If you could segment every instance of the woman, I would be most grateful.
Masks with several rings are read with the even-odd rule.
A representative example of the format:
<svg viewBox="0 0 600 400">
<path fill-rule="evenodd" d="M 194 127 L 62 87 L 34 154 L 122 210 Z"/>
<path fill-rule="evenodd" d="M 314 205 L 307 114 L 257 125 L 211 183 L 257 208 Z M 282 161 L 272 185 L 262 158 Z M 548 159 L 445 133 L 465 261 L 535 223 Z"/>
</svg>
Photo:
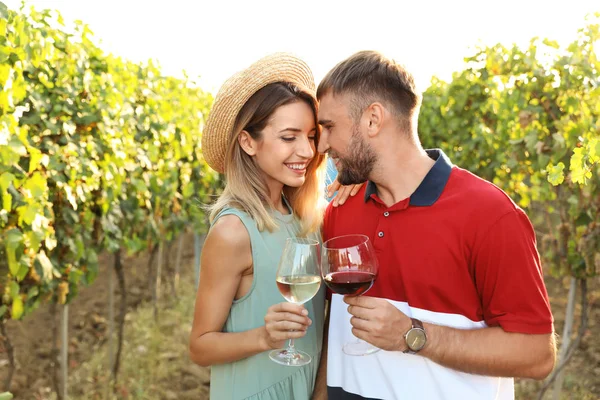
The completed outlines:
<svg viewBox="0 0 600 400">
<path fill-rule="evenodd" d="M 324 307 L 324 289 L 302 306 L 285 302 L 276 287 L 276 269 L 286 238 L 299 236 L 320 240 L 319 230 L 322 218 L 324 157 L 316 152 L 318 133 L 314 80 L 311 71 L 305 63 L 293 56 L 279 53 L 264 58 L 226 81 L 217 95 L 202 138 L 204 157 L 212 168 L 226 174 L 227 184 L 221 196 L 211 209 L 211 228 L 203 247 L 201 275 L 190 342 L 190 353 L 193 361 L 204 366 L 211 365 L 211 399 L 236 399 L 301 400 L 310 398 L 313 389 L 321 351 Z M 296 347 L 310 354 L 314 361 L 302 367 L 283 367 L 269 359 L 267 351 L 283 347 L 286 339 L 297 338 Z"/>
</svg>

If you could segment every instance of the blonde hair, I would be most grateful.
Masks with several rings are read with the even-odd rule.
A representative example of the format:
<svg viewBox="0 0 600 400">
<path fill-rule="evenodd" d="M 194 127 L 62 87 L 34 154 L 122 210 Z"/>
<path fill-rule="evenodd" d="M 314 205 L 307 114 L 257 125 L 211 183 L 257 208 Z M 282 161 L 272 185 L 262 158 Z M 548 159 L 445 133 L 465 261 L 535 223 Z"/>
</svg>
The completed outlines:
<svg viewBox="0 0 600 400">
<path fill-rule="evenodd" d="M 222 194 L 214 204 L 209 207 L 211 224 L 222 210 L 228 207 L 233 207 L 244 211 L 255 220 L 260 231 L 267 230 L 271 232 L 277 230 L 278 225 L 270 213 L 269 190 L 260 169 L 252 157 L 243 151 L 238 141 L 241 132 L 246 131 L 256 140 L 261 140 L 263 130 L 276 110 L 281 106 L 301 101 L 307 103 L 313 111 L 317 133 L 316 144 L 318 145 L 319 131 L 316 118 L 317 112 L 317 103 L 315 97 L 292 84 L 283 82 L 276 82 L 268 85 L 256 92 L 240 110 L 232 131 L 229 135 L 228 146 L 225 158 L 226 185 Z M 308 165 L 304 184 L 299 187 L 284 186 L 283 193 L 300 222 L 299 236 L 304 236 L 319 229 L 322 221 L 324 208 L 324 176 L 325 170 L 324 155 L 317 153 Z"/>
</svg>

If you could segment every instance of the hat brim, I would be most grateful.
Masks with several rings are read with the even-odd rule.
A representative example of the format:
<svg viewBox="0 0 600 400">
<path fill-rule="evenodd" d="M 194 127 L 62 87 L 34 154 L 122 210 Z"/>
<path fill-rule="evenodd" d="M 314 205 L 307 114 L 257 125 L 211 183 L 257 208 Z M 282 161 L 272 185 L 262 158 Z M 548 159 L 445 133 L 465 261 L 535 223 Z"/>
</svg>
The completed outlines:
<svg viewBox="0 0 600 400">
<path fill-rule="evenodd" d="M 233 138 L 235 121 L 241 109 L 252 96 L 256 92 L 269 84 L 277 82 L 286 82 L 294 84 L 301 90 L 305 91 L 314 96 L 316 92 L 314 78 L 310 69 L 306 63 L 292 54 L 284 53 L 275 53 L 259 60 L 246 69 L 235 74 L 224 83 L 219 90 L 212 106 L 202 137 L 202 150 L 205 161 L 214 170 L 221 173 L 225 172 L 225 156 L 229 142 Z"/>
</svg>

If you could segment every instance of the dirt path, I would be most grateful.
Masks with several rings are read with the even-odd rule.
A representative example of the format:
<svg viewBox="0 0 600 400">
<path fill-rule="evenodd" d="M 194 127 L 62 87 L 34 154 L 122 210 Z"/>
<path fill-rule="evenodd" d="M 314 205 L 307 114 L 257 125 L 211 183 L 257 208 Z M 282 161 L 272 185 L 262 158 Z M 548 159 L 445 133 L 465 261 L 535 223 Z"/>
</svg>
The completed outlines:
<svg viewBox="0 0 600 400">
<path fill-rule="evenodd" d="M 40 398 L 40 393 L 49 393 L 52 386 L 52 355 L 54 323 L 50 305 L 44 305 L 21 322 L 11 321 L 7 322 L 7 331 L 14 346 L 17 365 L 11 388 L 17 399 L 31 399 Z M 69 368 L 73 370 L 90 358 L 92 354 L 107 341 L 107 334 L 109 271 L 113 265 L 113 257 L 109 254 L 101 254 L 99 261 L 99 272 L 96 280 L 88 287 L 82 287 L 77 297 L 69 307 Z M 148 287 L 148 270 L 147 266 L 149 254 L 144 254 L 137 256 L 124 258 L 123 263 L 126 278 L 128 313 L 141 303 L 151 300 L 151 293 Z M 182 258 L 182 279 L 193 279 L 193 271 L 189 271 L 194 259 L 193 235 L 185 235 Z M 115 276 L 115 319 L 118 313 L 120 300 Z M 3 363 L 0 372 L 0 383 L 3 381 L 8 369 Z M 163 278 L 162 291 L 165 296 L 170 293 L 170 289 Z M 176 246 L 173 246 L 170 257 L 174 266 Z"/>
<path fill-rule="evenodd" d="M 571 360 L 565 370 L 565 378 L 561 398 L 583 400 L 600 400 L 600 277 L 588 279 L 588 328 L 584 336 L 580 347 Z M 555 321 L 555 331 L 562 336 L 567 300 L 569 279 L 557 279 L 546 276 L 545 280 L 551 302 L 552 311 Z M 529 380 L 516 380 L 517 391 L 521 396 L 516 399 L 536 399 L 542 383 Z M 581 311 L 579 291 L 577 295 L 576 317 L 573 330 L 577 332 L 579 328 L 579 319 Z M 545 399 L 551 399 L 553 386 L 546 392 Z"/>
</svg>

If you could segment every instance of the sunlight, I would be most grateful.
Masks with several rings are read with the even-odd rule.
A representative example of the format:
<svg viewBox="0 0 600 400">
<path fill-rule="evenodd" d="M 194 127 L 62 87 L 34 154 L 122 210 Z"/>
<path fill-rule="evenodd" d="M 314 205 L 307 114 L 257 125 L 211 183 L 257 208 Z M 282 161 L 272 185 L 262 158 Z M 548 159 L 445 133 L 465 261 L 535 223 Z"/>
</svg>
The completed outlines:
<svg viewBox="0 0 600 400">
<path fill-rule="evenodd" d="M 115 1 L 92 2 L 75 0 L 28 0 L 36 9 L 50 8 L 59 10 L 66 22 L 80 20 L 89 25 L 105 50 L 135 61 L 157 59 L 166 74 L 181 76 L 184 69 L 192 77 L 199 77 L 198 82 L 206 90 L 214 93 L 227 77 L 266 54 L 278 51 L 293 52 L 305 60 L 313 70 L 317 82 L 338 62 L 357 51 L 367 49 L 379 50 L 412 70 L 420 90 L 426 89 L 433 75 L 450 80 L 452 72 L 463 68 L 463 58 L 473 53 L 476 46 L 500 43 L 510 47 L 514 43 L 525 47 L 534 36 L 555 40 L 562 45 L 576 39 L 577 29 L 583 27 L 586 14 L 600 10 L 596 1 L 570 1 L 568 7 L 549 7 L 542 1 L 504 1 L 501 7 L 484 7 L 479 2 L 463 0 L 423 2 L 369 1 L 369 11 L 361 1 L 305 1 L 302 8 L 285 9 L 275 0 L 262 0 L 254 2 L 191 2 L 184 0 L 173 0 L 167 3 L 151 1 Z M 18 8 L 21 0 L 2 0 L 11 8 Z"/>
</svg>

